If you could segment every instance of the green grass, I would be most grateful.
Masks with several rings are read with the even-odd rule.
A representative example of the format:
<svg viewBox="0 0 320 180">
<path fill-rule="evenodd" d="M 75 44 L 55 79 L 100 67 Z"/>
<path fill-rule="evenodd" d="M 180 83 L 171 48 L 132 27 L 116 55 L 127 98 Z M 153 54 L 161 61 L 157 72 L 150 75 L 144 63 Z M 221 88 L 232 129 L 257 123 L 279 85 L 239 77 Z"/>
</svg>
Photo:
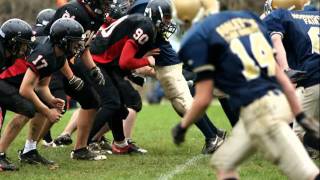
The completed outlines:
<svg viewBox="0 0 320 180">
<path fill-rule="evenodd" d="M 166 104 L 165 105 L 145 106 L 140 114 L 139 114 L 134 134 L 134 139 L 143 147 L 149 151 L 147 155 L 122 155 L 124 156 L 109 155 L 107 160 L 98 162 L 76 161 L 70 159 L 70 153 L 72 146 L 61 148 L 55 148 L 47 149 L 39 145 L 39 150 L 44 156 L 57 162 L 60 167 L 56 170 L 50 170 L 43 166 L 22 165 L 18 162 L 17 151 L 23 147 L 26 136 L 27 128 L 24 128 L 22 132 L 13 143 L 7 153 L 8 157 L 16 164 L 20 166 L 19 172 L 0 172 L 0 180 L 21 179 L 31 180 L 56 179 L 71 179 L 78 180 L 83 179 L 87 180 L 106 179 L 157 179 L 161 176 L 173 171 L 177 166 L 185 163 L 189 159 L 200 154 L 202 147 L 204 143 L 204 139 L 198 129 L 192 127 L 188 133 L 186 142 L 180 148 L 173 145 L 170 131 L 173 125 L 177 123 L 179 118 L 174 112 L 170 105 Z M 266 161 L 262 159 L 261 155 L 255 154 L 240 167 L 240 174 L 243 180 L 271 180 L 286 179 L 277 169 L 277 168 Z M 209 167 L 208 163 L 211 156 L 206 156 L 173 177 L 173 179 L 199 179 L 203 180 L 208 179 L 215 179 L 213 170 Z M 230 126 L 220 107 L 215 105 L 208 110 L 209 115 L 217 126 L 223 128 L 230 130 Z M 71 116 L 71 112 L 67 112 L 63 119 L 58 124 L 53 127 L 52 132 L 54 138 L 60 133 Z M 9 113 L 6 119 L 6 123 L 11 120 L 12 113 Z M 107 135 L 111 139 L 110 134 Z"/>
</svg>

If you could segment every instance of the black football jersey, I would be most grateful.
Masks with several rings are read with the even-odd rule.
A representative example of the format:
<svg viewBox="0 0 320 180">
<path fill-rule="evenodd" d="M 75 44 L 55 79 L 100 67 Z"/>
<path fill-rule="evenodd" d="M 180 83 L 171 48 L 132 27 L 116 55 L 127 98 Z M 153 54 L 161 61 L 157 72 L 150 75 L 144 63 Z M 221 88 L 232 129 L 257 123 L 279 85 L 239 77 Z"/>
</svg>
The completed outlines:
<svg viewBox="0 0 320 180">
<path fill-rule="evenodd" d="M 30 55 L 27 59 L 28 63 L 28 67 L 37 74 L 38 74 L 40 79 L 50 76 L 53 73 L 57 71 L 62 68 L 66 60 L 66 59 L 65 55 L 57 57 L 54 52 L 53 46 L 48 37 L 42 42 L 37 44 L 33 50 L 31 51 Z"/>
<path fill-rule="evenodd" d="M 54 22 L 58 19 L 63 17 L 68 18 L 72 18 L 79 22 L 83 27 L 87 36 L 95 34 L 99 29 L 103 22 L 103 18 L 99 17 L 94 17 L 90 15 L 84 7 L 83 5 L 76 1 L 72 1 L 59 8 L 56 12 L 51 22 L 49 22 L 45 29 L 45 31 L 48 35 L 50 32 L 50 28 L 53 23 Z"/>
<path fill-rule="evenodd" d="M 156 35 L 156 31 L 154 26 L 150 18 L 144 16 L 139 14 L 125 16 L 119 19 L 106 28 L 101 28 L 98 32 L 95 38 L 90 45 L 90 50 L 93 56 L 94 61 L 100 63 L 105 64 L 117 60 L 120 56 L 125 43 L 128 39 L 133 40 L 139 49 L 138 54 L 139 58 L 143 56 L 147 51 L 151 50 L 155 40 Z"/>
</svg>

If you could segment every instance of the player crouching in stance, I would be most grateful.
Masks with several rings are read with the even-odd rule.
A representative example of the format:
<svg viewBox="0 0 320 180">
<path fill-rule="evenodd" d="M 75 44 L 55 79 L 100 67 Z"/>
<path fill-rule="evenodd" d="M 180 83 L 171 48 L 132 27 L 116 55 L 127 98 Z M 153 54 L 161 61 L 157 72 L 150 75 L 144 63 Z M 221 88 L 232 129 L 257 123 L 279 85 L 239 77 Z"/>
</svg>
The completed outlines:
<svg viewBox="0 0 320 180">
<path fill-rule="evenodd" d="M 306 180 L 320 178 L 319 170 L 310 158 L 298 138 L 290 128 L 288 122 L 294 115 L 299 123 L 309 134 L 319 138 L 319 124 L 315 121 L 306 117 L 296 96 L 294 88 L 286 75 L 276 64 L 269 36 L 259 17 L 247 11 L 228 11 L 208 16 L 195 25 L 183 39 L 181 49 L 179 53 L 180 58 L 189 62 L 198 77 L 196 83 L 196 93 L 192 107 L 177 126 L 173 130 L 174 138 L 183 141 L 187 128 L 202 115 L 210 104 L 214 87 L 218 88 L 229 95 L 229 100 L 234 110 L 240 109 L 240 119 L 232 131 L 230 138 L 212 155 L 212 166 L 216 168 L 218 179 L 231 180 L 240 179 L 235 168 L 256 150 L 262 151 L 266 158 L 278 166 L 289 179 Z M 190 9 L 197 7 L 201 11 L 201 4 L 197 1 L 188 1 L 190 6 L 179 0 L 173 0 L 178 16 L 182 22 L 187 21 L 192 22 L 194 16 L 190 19 L 184 19 L 183 14 L 188 13 Z"/>
<path fill-rule="evenodd" d="M 72 56 L 80 50 L 82 42 L 82 35 L 84 32 L 82 26 L 73 19 L 65 18 L 56 21 L 50 30 L 50 38 L 48 37 L 36 45 L 27 59 L 28 62 L 22 60 L 21 64 L 16 64 L 21 61 L 14 62 L 14 64 L 7 68 L 10 70 L 2 72 L 9 74 L 11 68 L 15 69 L 20 68 L 19 74 L 24 75 L 20 86 L 19 94 L 15 95 L 24 101 L 10 101 L 9 105 L 13 108 L 19 109 L 20 102 L 27 102 L 31 104 L 29 109 L 33 110 L 31 114 L 21 120 L 24 123 L 13 120 L 7 127 L 5 132 L 0 140 L 0 152 L 5 152 L 16 136 L 18 134 L 29 118 L 35 117 L 35 111 L 39 112 L 39 114 L 44 115 L 49 121 L 54 122 L 58 121 L 61 117 L 65 102 L 59 98 L 55 98 L 51 93 L 48 87 L 52 73 L 62 69 L 68 71 L 71 78 L 69 83 L 82 82 L 79 78 L 75 77 L 69 67 L 66 61 L 66 56 Z M 31 121 L 31 126 L 24 149 L 20 152 L 19 157 L 20 161 L 31 164 L 35 164 L 54 165 L 54 162 L 46 159 L 41 156 L 36 149 L 37 140 L 40 133 L 43 122 L 39 121 L 35 122 Z M 1 166 L 8 167 L 13 167 L 4 170 L 13 170 L 17 168 L 6 159 L 2 162 Z M 3 28 L 0 29 L 6 33 Z M 18 111 L 17 113 L 24 114 Z M 32 34 L 30 26 L 30 33 Z M 16 73 L 11 76 L 17 75 Z M 13 92 L 18 92 L 17 90 Z"/>
</svg>

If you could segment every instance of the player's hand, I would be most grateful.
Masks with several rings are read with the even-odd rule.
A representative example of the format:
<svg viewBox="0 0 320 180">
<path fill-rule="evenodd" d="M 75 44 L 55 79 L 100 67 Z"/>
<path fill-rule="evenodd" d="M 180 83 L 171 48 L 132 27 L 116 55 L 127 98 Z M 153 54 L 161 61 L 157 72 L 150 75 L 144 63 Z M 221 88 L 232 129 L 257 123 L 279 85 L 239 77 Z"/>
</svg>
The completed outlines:
<svg viewBox="0 0 320 180">
<path fill-rule="evenodd" d="M 68 83 L 71 87 L 77 91 L 80 91 L 84 86 L 84 81 L 80 78 L 74 75 L 68 82 Z"/>
<path fill-rule="evenodd" d="M 299 113 L 296 117 L 296 121 L 300 124 L 299 125 L 303 127 L 303 128 L 306 132 L 306 134 L 307 134 L 319 140 L 320 140 L 320 126 L 318 121 L 312 118 L 308 117 L 302 112 L 303 113 Z"/>
<path fill-rule="evenodd" d="M 54 108 L 50 109 L 46 112 L 46 113 L 45 115 L 50 122 L 54 123 L 58 122 L 61 118 L 62 116 L 61 112 L 58 112 L 60 111 Z"/>
<path fill-rule="evenodd" d="M 50 103 L 52 107 L 60 111 L 60 113 L 63 113 L 64 112 L 65 102 L 63 99 L 57 98 L 53 98 L 55 99 L 52 99 Z"/>
<path fill-rule="evenodd" d="M 149 62 L 149 66 L 154 67 L 155 65 L 155 58 L 153 56 L 149 56 L 147 57 Z"/>
<path fill-rule="evenodd" d="M 154 48 L 156 49 L 153 49 L 149 51 L 146 53 L 145 53 L 144 57 L 155 56 L 160 54 L 160 49 L 158 48 Z"/>
<path fill-rule="evenodd" d="M 187 129 L 182 128 L 180 123 L 176 125 L 172 130 L 172 134 L 173 140 L 176 145 L 179 145 L 185 141 L 185 137 Z"/>
<path fill-rule="evenodd" d="M 297 82 L 306 78 L 306 76 L 305 76 L 307 72 L 305 71 L 296 70 L 292 69 L 287 69 L 289 70 L 285 70 L 286 75 L 288 76 L 292 83 L 297 83 Z"/>
<path fill-rule="evenodd" d="M 90 75 L 94 82 L 99 85 L 102 86 L 106 85 L 105 84 L 105 80 L 103 75 L 99 67 L 96 66 L 90 70 Z"/>
</svg>

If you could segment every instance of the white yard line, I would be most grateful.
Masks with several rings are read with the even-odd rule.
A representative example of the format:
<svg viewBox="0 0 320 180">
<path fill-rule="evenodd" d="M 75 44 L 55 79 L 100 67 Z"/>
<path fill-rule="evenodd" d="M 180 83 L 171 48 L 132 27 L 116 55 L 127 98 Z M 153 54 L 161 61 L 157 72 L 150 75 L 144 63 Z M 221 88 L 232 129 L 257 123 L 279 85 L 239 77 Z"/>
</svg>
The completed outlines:
<svg viewBox="0 0 320 180">
<path fill-rule="evenodd" d="M 177 165 L 173 171 L 168 171 L 170 172 L 161 175 L 158 179 L 159 180 L 167 180 L 171 179 L 176 175 L 186 170 L 187 168 L 192 166 L 197 163 L 197 161 L 201 160 L 202 159 L 207 156 L 201 154 L 196 156 L 195 156 L 190 159 L 189 159 L 183 164 Z"/>
</svg>

